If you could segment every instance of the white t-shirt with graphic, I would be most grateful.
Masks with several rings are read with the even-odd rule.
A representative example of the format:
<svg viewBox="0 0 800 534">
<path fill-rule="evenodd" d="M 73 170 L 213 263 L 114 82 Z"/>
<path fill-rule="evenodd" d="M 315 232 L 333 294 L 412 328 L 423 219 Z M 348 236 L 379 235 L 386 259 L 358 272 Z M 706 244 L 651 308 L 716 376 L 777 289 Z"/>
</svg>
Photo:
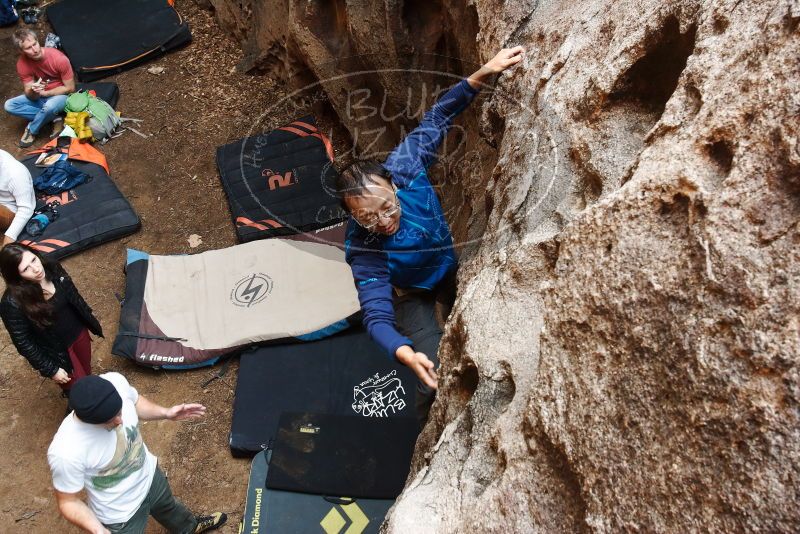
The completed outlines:
<svg viewBox="0 0 800 534">
<path fill-rule="evenodd" d="M 86 489 L 89 507 L 103 524 L 124 523 L 132 517 L 148 493 L 157 464 L 157 458 L 149 452 L 142 439 L 139 429 L 139 420 L 135 409 L 138 393 L 121 374 L 113 372 L 99 375 L 114 385 L 123 400 L 122 411 L 122 424 L 114 429 L 109 430 L 100 425 L 89 424 L 79 420 L 72 412 L 61 424 L 48 450 L 48 460 L 52 475 L 54 488 L 60 492 L 73 493 Z"/>
</svg>

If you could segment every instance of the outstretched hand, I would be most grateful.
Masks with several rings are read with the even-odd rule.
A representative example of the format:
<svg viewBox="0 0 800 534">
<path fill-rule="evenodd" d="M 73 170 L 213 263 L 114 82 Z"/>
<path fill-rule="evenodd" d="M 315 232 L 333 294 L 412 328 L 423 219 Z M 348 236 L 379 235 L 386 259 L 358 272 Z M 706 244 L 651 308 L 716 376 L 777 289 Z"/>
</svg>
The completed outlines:
<svg viewBox="0 0 800 534">
<path fill-rule="evenodd" d="M 395 354 L 399 362 L 409 367 L 422 382 L 432 389 L 438 389 L 438 377 L 434 368 L 434 364 L 424 353 L 416 352 L 410 347 L 406 345 L 399 348 Z"/>
<path fill-rule="evenodd" d="M 173 406 L 167 410 L 166 418 L 173 421 L 178 421 L 201 417 L 205 415 L 206 410 L 205 406 L 198 404 L 182 404 Z"/>
<path fill-rule="evenodd" d="M 517 47 L 503 49 L 499 52 L 489 61 L 484 66 L 491 72 L 495 74 L 499 74 L 508 68 L 518 63 L 523 59 L 525 49 L 521 46 L 515 46 Z"/>
<path fill-rule="evenodd" d="M 521 45 L 516 47 L 503 49 L 477 71 L 467 78 L 467 83 L 474 89 L 479 89 L 486 81 L 490 77 L 500 73 L 518 63 L 523 59 L 525 51 Z"/>
</svg>

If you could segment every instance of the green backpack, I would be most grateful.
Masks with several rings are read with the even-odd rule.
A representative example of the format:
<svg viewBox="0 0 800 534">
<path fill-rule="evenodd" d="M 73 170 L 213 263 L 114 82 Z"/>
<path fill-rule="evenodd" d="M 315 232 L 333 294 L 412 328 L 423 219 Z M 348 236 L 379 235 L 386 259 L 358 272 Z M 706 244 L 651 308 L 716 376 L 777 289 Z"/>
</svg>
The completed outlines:
<svg viewBox="0 0 800 534">
<path fill-rule="evenodd" d="M 88 123 L 93 133 L 93 141 L 99 141 L 103 144 L 113 137 L 116 137 L 122 133 L 117 131 L 122 124 L 122 121 L 115 111 L 107 102 L 92 95 L 85 91 L 81 90 L 70 95 L 67 99 L 64 110 L 67 112 L 80 112 L 84 111 L 88 112 L 90 117 Z"/>
</svg>

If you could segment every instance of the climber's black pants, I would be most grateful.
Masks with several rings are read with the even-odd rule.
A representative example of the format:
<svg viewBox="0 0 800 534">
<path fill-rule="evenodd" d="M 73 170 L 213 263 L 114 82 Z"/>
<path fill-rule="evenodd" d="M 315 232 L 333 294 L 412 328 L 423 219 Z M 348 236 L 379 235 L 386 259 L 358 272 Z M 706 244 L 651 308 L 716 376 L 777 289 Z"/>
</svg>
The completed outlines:
<svg viewBox="0 0 800 534">
<path fill-rule="evenodd" d="M 413 292 L 400 295 L 395 291 L 394 298 L 394 308 L 397 327 L 399 332 L 412 340 L 415 351 L 424 353 L 434 364 L 434 368 L 438 370 L 439 364 L 438 352 L 442 334 L 442 330 L 437 319 L 437 301 L 439 305 L 439 311 L 446 319 L 455 296 L 454 290 L 455 286 L 453 278 L 440 285 L 435 291 Z M 437 392 L 418 379 L 415 398 L 416 412 L 420 429 L 424 426 L 427 421 L 429 412 Z"/>
</svg>

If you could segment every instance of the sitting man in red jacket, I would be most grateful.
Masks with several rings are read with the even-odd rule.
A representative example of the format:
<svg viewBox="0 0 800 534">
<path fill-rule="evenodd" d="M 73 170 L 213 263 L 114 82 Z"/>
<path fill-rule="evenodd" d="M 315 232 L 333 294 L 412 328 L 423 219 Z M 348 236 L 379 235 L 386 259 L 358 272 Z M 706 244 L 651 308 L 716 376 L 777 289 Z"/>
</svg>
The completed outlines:
<svg viewBox="0 0 800 534">
<path fill-rule="evenodd" d="M 29 122 L 19 142 L 19 146 L 23 148 L 30 147 L 43 126 L 52 122 L 63 111 L 68 95 L 76 90 L 75 81 L 71 65 L 67 57 L 57 49 L 41 47 L 35 32 L 29 29 L 20 29 L 14 32 L 12 40 L 21 52 L 16 67 L 18 75 L 23 85 L 24 93 L 16 97 L 6 100 L 4 107 L 7 113 L 29 120 Z"/>
</svg>

